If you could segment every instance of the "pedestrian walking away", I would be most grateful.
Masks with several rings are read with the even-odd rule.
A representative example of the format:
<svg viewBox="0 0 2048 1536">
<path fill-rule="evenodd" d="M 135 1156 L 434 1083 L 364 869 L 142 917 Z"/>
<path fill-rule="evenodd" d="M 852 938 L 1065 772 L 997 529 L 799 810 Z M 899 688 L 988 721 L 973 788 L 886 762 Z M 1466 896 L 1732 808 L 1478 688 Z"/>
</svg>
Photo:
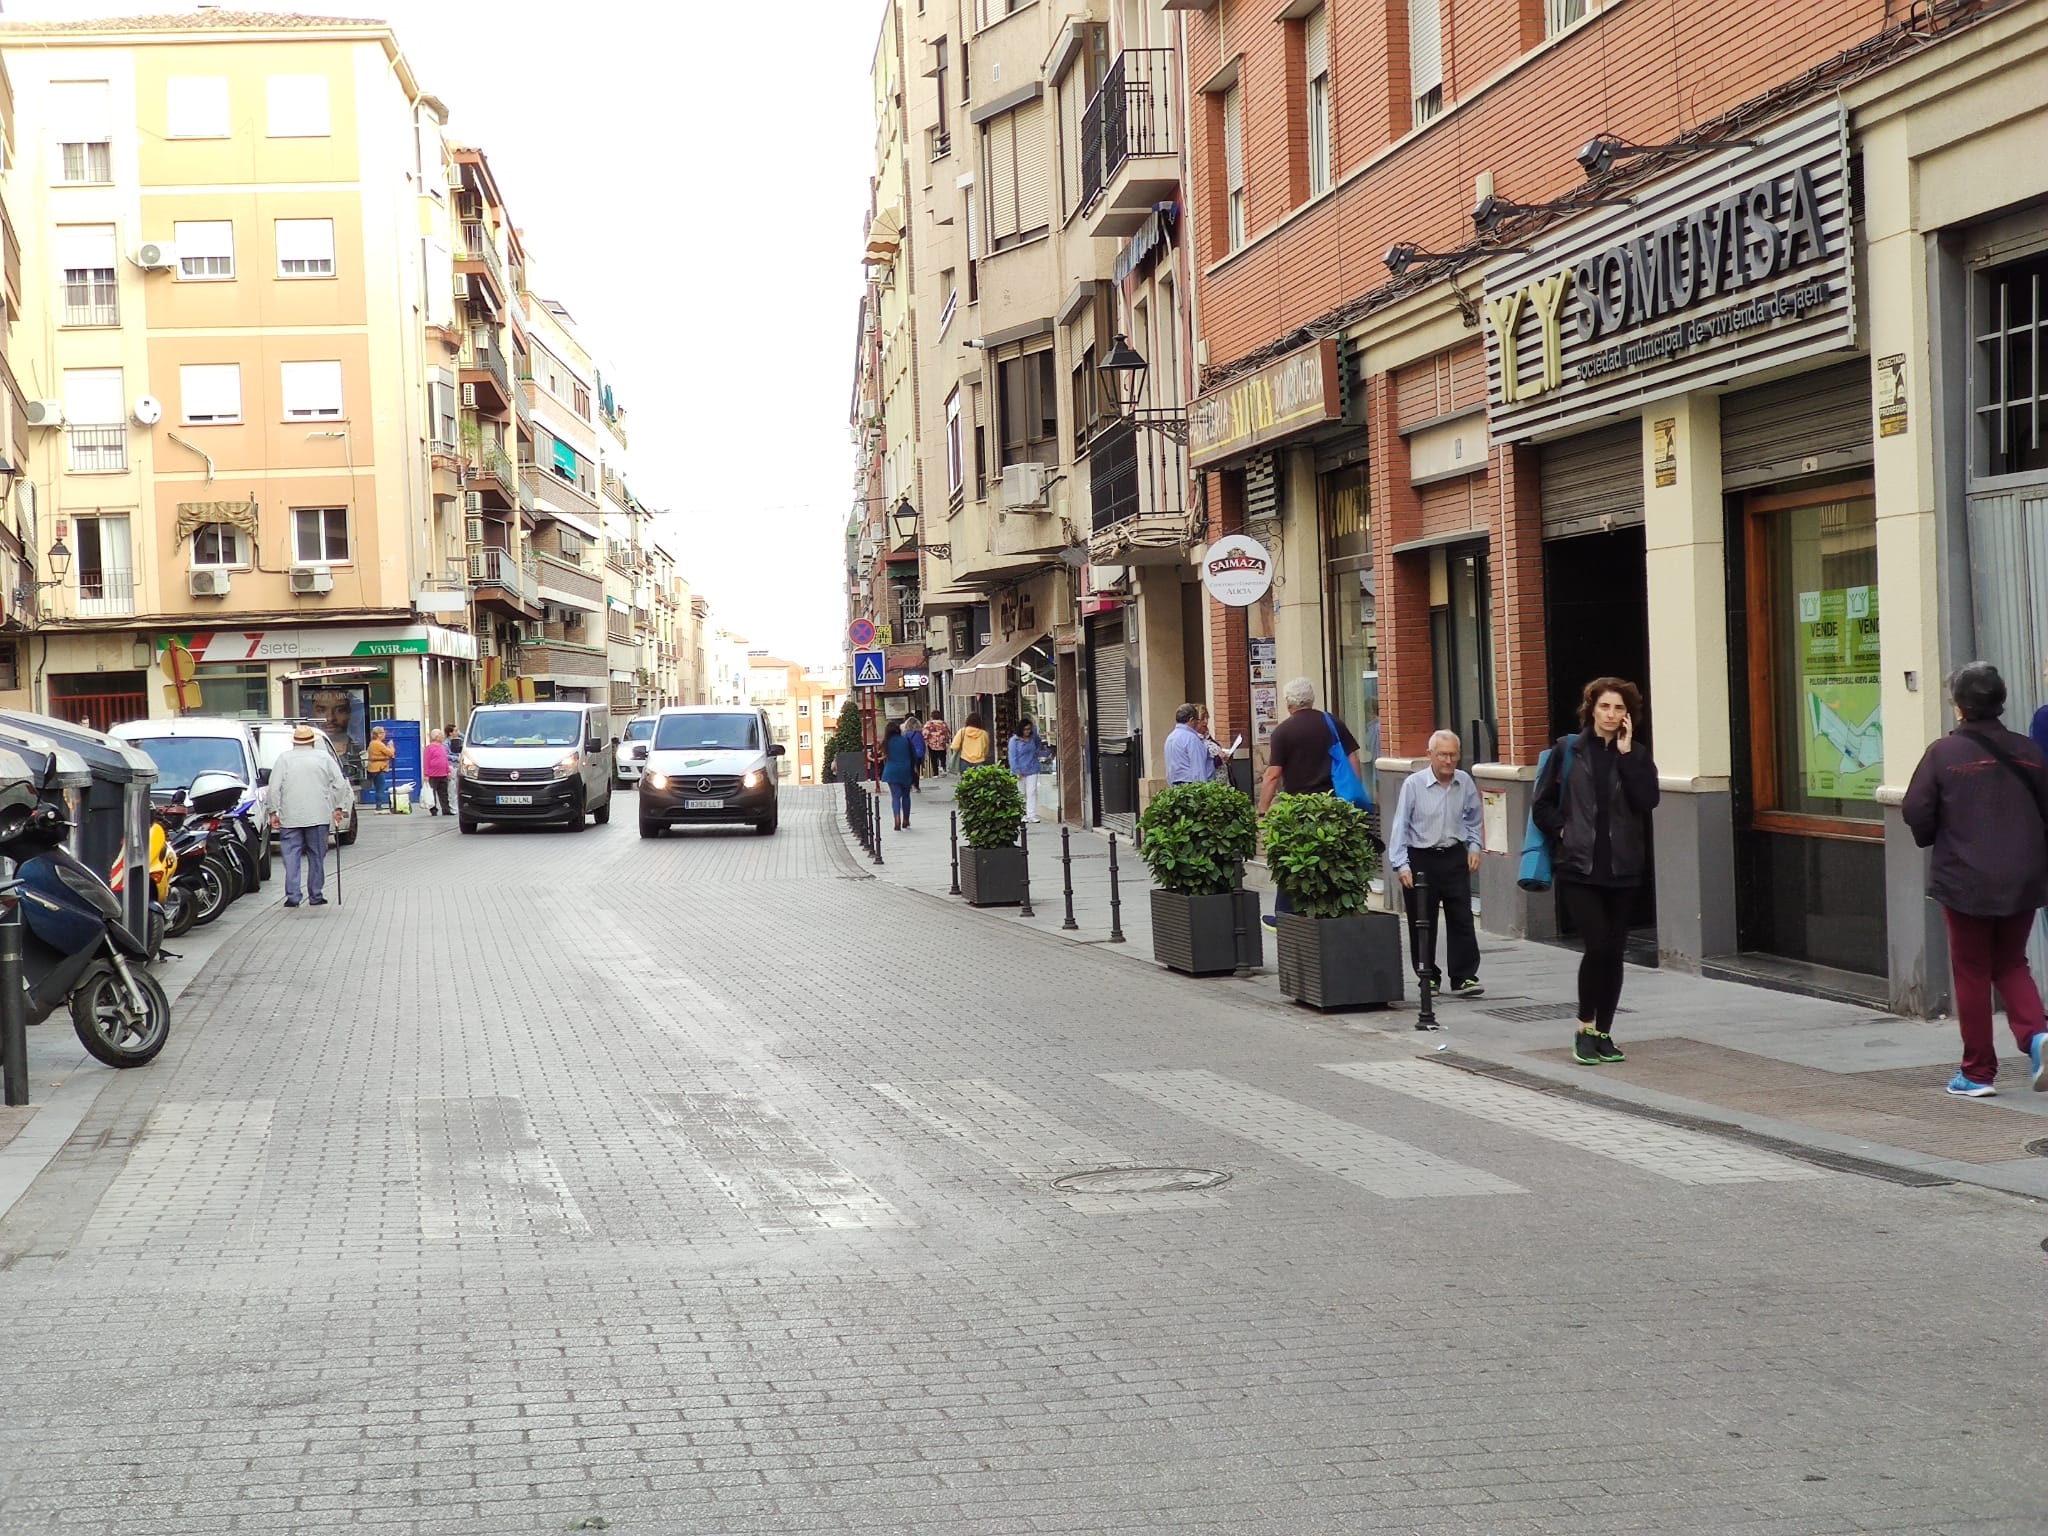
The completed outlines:
<svg viewBox="0 0 2048 1536">
<path fill-rule="evenodd" d="M 1269 763 L 1261 782 L 1258 812 L 1262 818 L 1278 793 L 1329 793 L 1333 790 L 1335 759 L 1340 750 L 1360 785 L 1367 775 L 1359 760 L 1359 742 L 1334 714 L 1316 709 L 1314 683 L 1306 677 L 1298 677 L 1286 683 L 1282 696 L 1289 715 L 1274 730 L 1269 741 Z M 1276 926 L 1276 915 L 1294 910 L 1284 890 L 1275 892 L 1275 914 L 1261 917 L 1266 927 Z"/>
<path fill-rule="evenodd" d="M 1023 795 L 1026 822 L 1035 823 L 1040 820 L 1037 811 L 1037 797 L 1042 745 L 1030 716 L 1021 716 L 1007 744 L 1007 759 L 1010 770 L 1017 778 Z"/>
<path fill-rule="evenodd" d="M 926 758 L 929 773 L 935 777 L 944 774 L 946 755 L 951 738 L 950 728 L 939 714 L 935 713 L 924 725 L 924 735 L 927 751 Z"/>
<path fill-rule="evenodd" d="M 380 812 L 389 812 L 392 808 L 389 784 L 391 769 L 396 756 L 395 746 L 387 737 L 384 726 L 373 727 L 367 749 L 367 764 L 372 801 Z"/>
<path fill-rule="evenodd" d="M 913 765 L 912 790 L 921 794 L 921 780 L 926 771 L 927 744 L 925 738 L 923 725 L 913 710 L 903 721 L 903 733 L 912 753 Z"/>
<path fill-rule="evenodd" d="M 1203 735 L 1199 725 L 1199 707 L 1192 703 L 1182 703 L 1175 712 L 1176 724 L 1165 741 L 1166 779 L 1168 785 L 1207 782 L 1217 775 L 1218 763 L 1210 741 Z"/>
<path fill-rule="evenodd" d="M 1470 878 L 1479 870 L 1483 845 L 1483 817 L 1479 791 L 1469 774 L 1459 766 L 1462 742 L 1454 732 L 1439 729 L 1428 739 L 1428 766 L 1411 774 L 1402 784 L 1387 841 L 1387 860 L 1402 886 L 1410 923 L 1411 956 L 1419 975 L 1426 975 L 1436 956 L 1420 952 L 1423 928 L 1434 922 L 1434 909 L 1442 907 L 1451 994 L 1477 998 L 1484 990 L 1477 977 L 1480 960 L 1473 919 Z M 1417 874 L 1425 881 L 1427 906 L 1418 903 Z"/>
<path fill-rule="evenodd" d="M 1611 1037 L 1622 986 L 1629 915 L 1648 867 L 1649 819 L 1660 797 L 1655 766 L 1647 747 L 1635 739 L 1635 723 L 1643 702 L 1635 684 L 1619 678 L 1602 676 L 1585 685 L 1578 713 L 1580 733 L 1557 740 L 1537 780 L 1531 814 L 1541 832 L 1555 843 L 1554 867 L 1558 899 L 1582 941 L 1573 1060 L 1586 1065 L 1623 1061 L 1624 1053 Z"/>
<path fill-rule="evenodd" d="M 1961 1064 L 1945 1091 L 1963 1097 L 1990 1097 L 1998 1071 L 1992 992 L 2001 998 L 2014 1039 L 2030 1059 L 2033 1090 L 2048 1091 L 2042 999 L 2025 954 L 2037 911 L 2048 898 L 2048 762 L 2033 741 L 2001 725 L 2008 689 L 1992 664 L 1974 661 L 1956 671 L 1949 694 L 1959 724 L 1929 746 L 1913 772 L 1900 810 L 1918 846 L 1929 848 L 1928 891 L 1944 908 L 1963 1054 Z"/>
<path fill-rule="evenodd" d="M 429 808 L 429 815 L 453 814 L 450 801 L 451 761 L 442 730 L 436 729 L 431 732 L 423 754 L 423 772 L 434 802 Z"/>
<path fill-rule="evenodd" d="M 958 768 L 963 770 L 969 767 L 985 765 L 991 761 L 992 741 L 978 713 L 970 713 L 955 740 L 955 749 Z"/>
<path fill-rule="evenodd" d="M 285 868 L 285 908 L 298 908 L 303 894 L 312 906 L 324 906 L 325 861 L 329 830 L 341 827 L 352 795 L 348 781 L 330 751 L 318 746 L 318 737 L 312 725 L 303 724 L 294 729 L 292 749 L 282 754 L 272 771 L 269 789 L 272 827 L 279 832 Z"/>
<path fill-rule="evenodd" d="M 906 830 L 910 824 L 912 786 L 914 781 L 915 765 L 911 742 L 900 720 L 890 720 L 886 726 L 881 750 L 882 760 L 880 776 L 889 789 L 895 831 Z"/>
</svg>

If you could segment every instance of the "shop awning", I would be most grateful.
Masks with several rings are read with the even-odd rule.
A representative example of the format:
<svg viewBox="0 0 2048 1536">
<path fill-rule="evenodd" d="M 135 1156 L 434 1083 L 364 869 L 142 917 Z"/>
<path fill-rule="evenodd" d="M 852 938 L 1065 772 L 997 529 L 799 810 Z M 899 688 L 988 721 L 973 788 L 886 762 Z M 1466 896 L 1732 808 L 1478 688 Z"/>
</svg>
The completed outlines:
<svg viewBox="0 0 2048 1536">
<path fill-rule="evenodd" d="M 995 641 L 970 658 L 953 672 L 953 687 L 957 695 L 989 694 L 999 695 L 1007 692 L 1012 684 L 1011 666 L 1018 657 L 1033 646 L 1048 638 L 1048 631 L 1020 631 L 1011 636 Z"/>
<path fill-rule="evenodd" d="M 893 206 L 879 211 L 871 223 L 864 258 L 871 262 L 886 262 L 893 259 L 901 243 L 902 218 Z"/>
</svg>

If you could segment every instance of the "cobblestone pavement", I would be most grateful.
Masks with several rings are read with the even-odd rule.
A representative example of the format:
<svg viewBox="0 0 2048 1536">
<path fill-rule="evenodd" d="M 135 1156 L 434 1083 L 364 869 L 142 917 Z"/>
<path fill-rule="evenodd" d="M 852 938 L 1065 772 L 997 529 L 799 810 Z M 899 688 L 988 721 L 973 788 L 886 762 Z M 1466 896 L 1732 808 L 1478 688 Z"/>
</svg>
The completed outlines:
<svg viewBox="0 0 2048 1536">
<path fill-rule="evenodd" d="M 2039 1532 L 2040 1207 L 1975 1187 L 1902 1188 L 1449 1069 L 1395 1039 L 1051 939 L 863 874 L 830 826 L 828 791 L 790 791 L 780 832 L 636 838 L 628 799 L 607 829 L 465 836 L 424 817 L 369 821 L 339 909 L 259 912 L 192 982 L 168 1051 L 148 1070 L 110 1075 L 78 1129 L 0 1226 L 0 1531 L 461 1533 L 1012 1532 Z M 1074 1177 L 1107 1168 L 1193 1169 L 1223 1175 Z"/>
</svg>

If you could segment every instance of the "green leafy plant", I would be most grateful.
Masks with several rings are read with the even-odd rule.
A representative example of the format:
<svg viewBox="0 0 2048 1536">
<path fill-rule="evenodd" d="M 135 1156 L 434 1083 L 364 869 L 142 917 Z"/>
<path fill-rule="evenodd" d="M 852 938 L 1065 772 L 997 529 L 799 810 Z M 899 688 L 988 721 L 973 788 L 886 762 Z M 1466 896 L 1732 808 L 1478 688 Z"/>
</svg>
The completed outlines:
<svg viewBox="0 0 2048 1536">
<path fill-rule="evenodd" d="M 1232 889 L 1234 875 L 1255 848 L 1256 825 L 1251 798 L 1227 783 L 1213 781 L 1170 786 L 1148 804 L 1139 822 L 1143 836 L 1139 851 L 1160 889 L 1190 896 L 1223 894 Z"/>
<path fill-rule="evenodd" d="M 509 680 L 500 680 L 492 685 L 485 695 L 483 703 L 493 705 L 514 702 L 514 690 Z"/>
<path fill-rule="evenodd" d="M 958 781 L 954 797 L 960 816 L 961 830 L 970 846 L 977 849 L 991 849 L 1015 846 L 1023 820 L 1023 798 L 1016 778 L 1004 767 L 991 764 L 968 769 Z"/>
<path fill-rule="evenodd" d="M 1366 813 L 1328 793 L 1279 794 L 1262 821 L 1268 869 L 1276 885 L 1287 894 L 1297 912 L 1314 917 L 1338 917 L 1361 911 L 1368 905 L 1369 884 L 1380 862 Z"/>
</svg>

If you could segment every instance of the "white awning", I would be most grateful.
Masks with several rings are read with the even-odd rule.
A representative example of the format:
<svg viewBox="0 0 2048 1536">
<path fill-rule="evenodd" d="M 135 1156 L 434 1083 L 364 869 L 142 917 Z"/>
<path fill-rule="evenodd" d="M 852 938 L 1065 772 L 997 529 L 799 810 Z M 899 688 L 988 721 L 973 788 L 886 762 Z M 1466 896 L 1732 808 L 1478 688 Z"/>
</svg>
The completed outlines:
<svg viewBox="0 0 2048 1536">
<path fill-rule="evenodd" d="M 1025 651 L 1048 637 L 1045 631 L 1018 631 L 1014 635 L 992 642 L 953 671 L 953 686 L 957 695 L 987 694 L 996 695 L 1006 693 L 1012 685 L 1011 664 Z"/>
</svg>

